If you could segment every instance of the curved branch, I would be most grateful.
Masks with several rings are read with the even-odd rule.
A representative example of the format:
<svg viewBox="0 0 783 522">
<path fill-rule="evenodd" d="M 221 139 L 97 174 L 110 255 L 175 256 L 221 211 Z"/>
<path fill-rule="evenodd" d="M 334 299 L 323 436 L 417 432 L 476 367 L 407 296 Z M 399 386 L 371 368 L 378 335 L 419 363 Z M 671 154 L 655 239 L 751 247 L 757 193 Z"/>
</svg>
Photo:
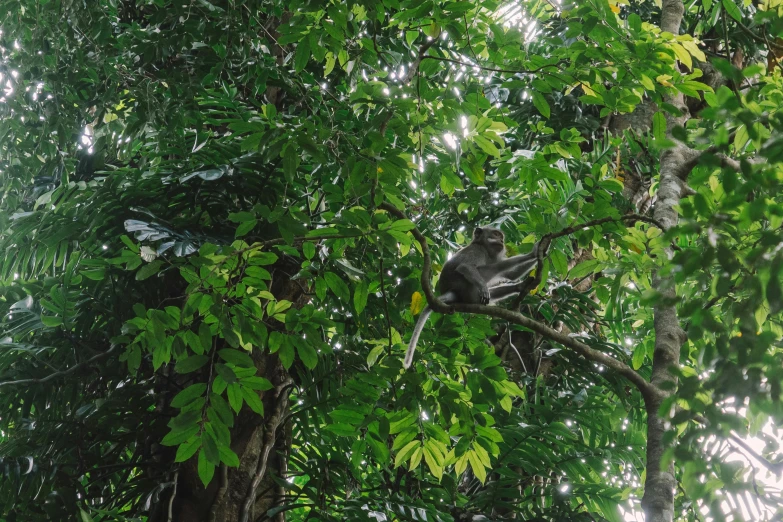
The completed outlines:
<svg viewBox="0 0 783 522">
<path fill-rule="evenodd" d="M 602 364 L 626 378 L 638 388 L 646 403 L 663 397 L 663 393 L 645 379 L 628 365 L 575 339 L 553 329 L 548 326 L 527 317 L 518 312 L 495 306 L 468 304 L 454 304 L 450 306 L 445 304 L 434 295 L 430 282 L 431 266 L 431 259 L 426 239 L 415 226 L 411 231 L 421 247 L 423 259 L 421 282 L 422 288 L 430 308 L 440 313 L 452 313 L 456 311 L 470 313 L 479 313 L 502 319 L 529 329 L 574 351 L 588 360 Z M 401 219 L 408 219 L 406 215 L 391 204 L 384 202 L 379 207 Z"/>
<path fill-rule="evenodd" d="M 557 331 L 544 324 L 529 318 L 518 312 L 495 306 L 468 304 L 452 304 L 453 311 L 472 313 L 478 313 L 501 319 L 522 326 L 566 347 L 571 349 L 589 361 L 599 363 L 613 370 L 627 379 L 639 389 L 646 402 L 651 399 L 663 397 L 663 393 L 625 363 L 587 345 L 570 336 Z"/>
</svg>

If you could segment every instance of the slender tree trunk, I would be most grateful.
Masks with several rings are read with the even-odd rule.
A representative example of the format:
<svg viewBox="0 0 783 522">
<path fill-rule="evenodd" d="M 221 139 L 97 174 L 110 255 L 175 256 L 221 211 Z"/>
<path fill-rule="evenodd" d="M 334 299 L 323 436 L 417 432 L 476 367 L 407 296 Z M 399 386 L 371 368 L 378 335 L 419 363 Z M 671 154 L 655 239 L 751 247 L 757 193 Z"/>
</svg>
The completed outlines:
<svg viewBox="0 0 783 522">
<path fill-rule="evenodd" d="M 674 471 L 674 463 L 662 466 L 662 458 L 667 448 L 664 440 L 665 432 L 671 428 L 668 419 L 669 413 L 659 411 L 664 397 L 657 397 L 647 401 L 646 407 L 648 416 L 647 443 L 647 470 L 644 495 L 642 504 L 647 522 L 672 522 L 674 518 L 674 494 L 677 486 Z M 653 281 L 653 287 L 661 296 L 661 300 L 654 310 L 655 344 L 651 382 L 669 396 L 676 392 L 677 378 L 671 369 L 679 364 L 680 349 L 686 338 L 685 333 L 680 326 L 676 311 L 676 294 L 673 277 L 656 275 Z M 660 160 L 660 182 L 653 216 L 667 229 L 677 224 L 678 218 L 676 208 L 686 188 L 684 181 L 677 175 L 684 171 L 682 166 L 689 158 L 684 147 L 679 146 L 662 152 Z M 661 29 L 677 36 L 684 11 L 682 0 L 664 0 L 662 6 Z M 681 93 L 671 97 L 667 101 L 684 112 L 681 117 L 667 117 L 667 130 L 670 137 L 673 126 L 684 124 L 688 117 L 688 111 Z"/>
</svg>

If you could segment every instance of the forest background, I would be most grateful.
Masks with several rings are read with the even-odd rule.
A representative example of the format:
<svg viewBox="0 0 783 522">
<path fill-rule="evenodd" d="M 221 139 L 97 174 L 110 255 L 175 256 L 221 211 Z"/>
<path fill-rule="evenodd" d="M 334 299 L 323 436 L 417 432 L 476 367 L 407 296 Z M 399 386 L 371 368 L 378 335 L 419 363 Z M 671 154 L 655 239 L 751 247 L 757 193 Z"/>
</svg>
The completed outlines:
<svg viewBox="0 0 783 522">
<path fill-rule="evenodd" d="M 779 520 L 783 511 L 781 438 L 783 213 L 783 77 L 783 3 L 779 0 L 286 1 L 1 0 L 0 7 L 0 512 L 6 521 L 466 521 Z M 443 263 L 483 224 L 502 228 L 510 253 L 529 253 L 537 240 L 551 246 L 530 277 L 524 297 L 495 306 L 438 306 L 432 291 Z M 405 341 L 427 301 L 439 311 L 424 331 L 412 370 L 401 370 Z"/>
</svg>

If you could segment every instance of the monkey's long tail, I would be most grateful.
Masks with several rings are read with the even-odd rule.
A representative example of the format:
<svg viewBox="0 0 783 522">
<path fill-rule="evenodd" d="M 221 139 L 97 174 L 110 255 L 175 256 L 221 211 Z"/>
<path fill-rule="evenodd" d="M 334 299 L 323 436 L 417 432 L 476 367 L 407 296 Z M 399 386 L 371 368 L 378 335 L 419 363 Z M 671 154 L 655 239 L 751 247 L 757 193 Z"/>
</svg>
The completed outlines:
<svg viewBox="0 0 783 522">
<path fill-rule="evenodd" d="M 421 314 L 417 322 L 411 337 L 406 353 L 403 365 L 406 370 L 412 365 L 412 363 L 419 337 L 428 319 L 432 312 L 432 310 L 429 306 L 425 306 L 422 310 Z M 444 303 L 449 304 L 457 301 L 457 294 L 452 291 L 449 291 L 438 297 Z"/>
<path fill-rule="evenodd" d="M 416 324 L 407 349 L 403 365 L 406 370 L 411 366 L 415 352 L 419 337 L 428 319 L 432 312 L 431 308 L 429 306 L 425 306 L 422 310 L 421 314 Z"/>
</svg>

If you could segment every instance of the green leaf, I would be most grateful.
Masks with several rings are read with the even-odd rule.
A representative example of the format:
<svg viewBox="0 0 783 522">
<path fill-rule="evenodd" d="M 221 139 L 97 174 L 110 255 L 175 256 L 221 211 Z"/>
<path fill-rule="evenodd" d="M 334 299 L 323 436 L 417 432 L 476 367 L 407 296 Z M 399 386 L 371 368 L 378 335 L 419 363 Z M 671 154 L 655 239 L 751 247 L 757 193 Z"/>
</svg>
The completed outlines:
<svg viewBox="0 0 783 522">
<path fill-rule="evenodd" d="M 727 13 L 735 20 L 738 22 L 742 22 L 742 14 L 739 8 L 733 0 L 722 0 L 722 4 Z"/>
<path fill-rule="evenodd" d="M 273 387 L 272 383 L 267 379 L 262 377 L 256 376 L 246 377 L 240 379 L 240 382 L 242 385 L 254 390 L 261 391 L 266 391 L 272 389 Z"/>
<path fill-rule="evenodd" d="M 666 129 L 667 131 L 666 119 L 664 115 L 660 110 L 654 114 L 653 119 L 653 134 L 656 140 L 664 140 L 666 137 Z"/>
<path fill-rule="evenodd" d="M 301 72 L 306 66 L 310 58 L 311 52 L 310 46 L 308 37 L 298 42 L 296 49 L 294 60 L 294 68 L 297 73 Z"/>
<path fill-rule="evenodd" d="M 206 323 L 202 322 L 199 326 L 198 331 L 198 336 L 201 344 L 205 351 L 207 352 L 211 351 L 212 347 L 212 336 L 210 328 Z"/>
<path fill-rule="evenodd" d="M 218 449 L 220 461 L 230 467 L 239 467 L 240 462 L 238 457 L 235 452 L 228 447 L 224 445 L 219 445 Z"/>
<path fill-rule="evenodd" d="M 478 145 L 480 149 L 489 155 L 495 157 L 500 157 L 500 152 L 497 148 L 491 141 L 486 138 L 482 136 L 474 136 L 474 142 Z"/>
<path fill-rule="evenodd" d="M 327 52 L 326 57 L 326 62 L 324 68 L 324 77 L 328 76 L 333 70 L 336 63 L 336 58 L 333 52 Z"/>
<path fill-rule="evenodd" d="M 350 290 L 344 281 L 336 274 L 332 272 L 326 272 L 324 277 L 329 288 L 334 294 L 344 302 L 348 303 L 350 299 Z"/>
<path fill-rule="evenodd" d="M 541 94 L 536 91 L 532 91 L 532 100 L 534 105 L 542 115 L 546 118 L 550 118 L 550 107 L 547 101 L 542 94 Z"/>
<path fill-rule="evenodd" d="M 164 263 L 161 259 L 157 259 L 142 266 L 138 271 L 135 278 L 140 281 L 148 278 L 157 273 L 160 269 Z"/>
<path fill-rule="evenodd" d="M 395 461 L 394 466 L 398 467 L 405 463 L 413 454 L 416 449 L 420 447 L 421 441 L 417 440 L 413 440 L 406 445 L 403 449 L 398 452 Z"/>
<path fill-rule="evenodd" d="M 315 255 L 316 251 L 315 247 L 313 243 L 306 240 L 302 245 L 302 250 L 304 255 L 306 259 L 311 260 Z"/>
<path fill-rule="evenodd" d="M 240 224 L 237 228 L 235 233 L 235 237 L 241 237 L 253 230 L 257 224 L 257 220 L 249 220 L 251 221 L 246 221 Z"/>
<path fill-rule="evenodd" d="M 40 318 L 41 322 L 47 327 L 55 327 L 59 326 L 63 324 L 63 320 L 61 317 L 41 315 Z"/>
<path fill-rule="evenodd" d="M 686 66 L 690 71 L 692 68 L 692 59 L 690 53 L 681 45 L 675 42 L 671 44 L 671 47 L 682 64 Z"/>
<path fill-rule="evenodd" d="M 186 461 L 192 457 L 201 447 L 201 437 L 195 437 L 183 443 L 178 447 L 177 452 L 175 458 L 175 462 L 182 462 Z"/>
<path fill-rule="evenodd" d="M 298 354 L 303 363 L 308 369 L 312 369 L 316 367 L 318 363 L 318 356 L 316 351 L 305 339 L 299 338 L 296 344 Z"/>
<path fill-rule="evenodd" d="M 286 370 L 289 369 L 294 362 L 294 358 L 295 354 L 294 348 L 290 341 L 286 341 L 280 346 L 280 350 L 277 352 L 277 356 L 280 358 L 280 362 Z"/>
<path fill-rule="evenodd" d="M 369 353 L 367 357 L 367 363 L 370 368 L 376 363 L 379 356 L 383 354 L 386 347 L 382 345 L 378 345 L 373 348 Z"/>
<path fill-rule="evenodd" d="M 573 267 L 570 271 L 568 275 L 569 279 L 579 279 L 589 274 L 591 274 L 599 270 L 601 263 L 598 259 L 591 259 L 590 260 L 584 261 Z"/>
<path fill-rule="evenodd" d="M 242 406 L 243 400 L 241 386 L 235 382 L 228 385 L 227 390 L 227 394 L 229 403 L 234 412 L 239 413 Z"/>
<path fill-rule="evenodd" d="M 480 460 L 478 456 L 474 450 L 467 452 L 469 462 L 472 470 L 477 479 L 483 484 L 485 483 L 486 479 L 486 469 Z"/>
<path fill-rule="evenodd" d="M 197 370 L 204 366 L 211 359 L 205 355 L 193 355 L 180 359 L 175 366 L 175 371 L 180 374 L 186 374 Z"/>
<path fill-rule="evenodd" d="M 240 367 L 255 368 L 255 364 L 251 357 L 246 352 L 234 349 L 222 349 L 217 352 L 220 358 L 227 362 Z"/>
<path fill-rule="evenodd" d="M 249 388 L 242 386 L 241 391 L 244 401 L 253 411 L 259 415 L 264 416 L 264 409 L 263 404 L 256 392 Z"/>
<path fill-rule="evenodd" d="M 161 442 L 162 445 L 167 446 L 174 446 L 179 445 L 198 433 L 200 427 L 196 425 L 197 426 L 179 426 L 173 427 L 171 431 L 165 436 Z"/>
<path fill-rule="evenodd" d="M 632 365 L 634 370 L 641 368 L 644 362 L 646 353 L 646 347 L 644 343 L 638 342 L 634 348 L 632 360 Z"/>
<path fill-rule="evenodd" d="M 361 280 L 356 286 L 354 293 L 354 306 L 357 314 L 361 314 L 365 308 L 367 303 L 368 297 L 368 292 L 369 286 L 367 280 Z"/>
<path fill-rule="evenodd" d="M 182 408 L 197 398 L 203 396 L 207 388 L 206 383 L 196 383 L 186 388 L 177 394 L 171 401 L 170 405 L 175 408 Z"/>
<path fill-rule="evenodd" d="M 198 475 L 205 488 L 210 483 L 214 475 L 215 469 L 215 465 L 209 462 L 208 461 L 205 454 L 205 450 L 202 448 L 198 455 Z"/>
</svg>

